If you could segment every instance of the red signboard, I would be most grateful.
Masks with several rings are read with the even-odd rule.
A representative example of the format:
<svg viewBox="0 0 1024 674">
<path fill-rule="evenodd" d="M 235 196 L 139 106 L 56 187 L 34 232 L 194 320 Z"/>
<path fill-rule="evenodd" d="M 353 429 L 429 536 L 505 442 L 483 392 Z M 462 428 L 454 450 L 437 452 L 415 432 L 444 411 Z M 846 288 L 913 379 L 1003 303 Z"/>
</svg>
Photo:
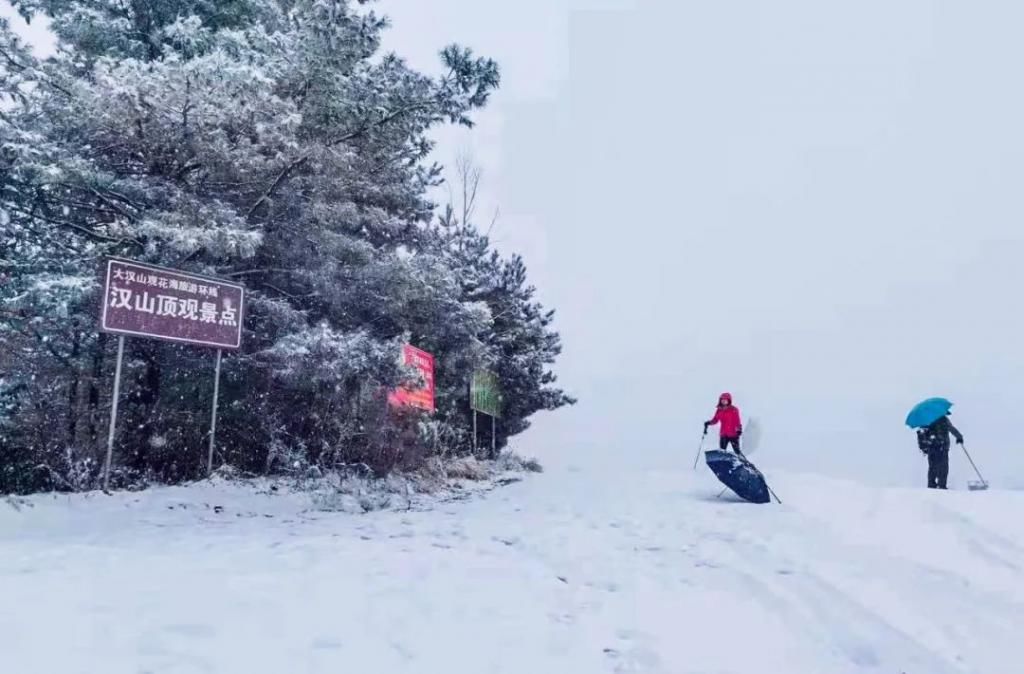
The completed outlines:
<svg viewBox="0 0 1024 674">
<path fill-rule="evenodd" d="M 122 335 L 144 337 L 225 349 L 238 349 L 241 344 L 244 304 L 244 287 L 239 284 L 127 260 L 109 259 L 105 261 L 101 331 Z"/>
<path fill-rule="evenodd" d="M 424 387 L 417 389 L 402 388 L 390 393 L 388 397 L 390 403 L 395 406 L 404 407 L 413 407 L 432 412 L 435 411 L 434 359 L 433 355 L 410 345 L 404 345 L 402 356 L 404 364 L 414 367 L 420 371 L 425 382 Z"/>
</svg>

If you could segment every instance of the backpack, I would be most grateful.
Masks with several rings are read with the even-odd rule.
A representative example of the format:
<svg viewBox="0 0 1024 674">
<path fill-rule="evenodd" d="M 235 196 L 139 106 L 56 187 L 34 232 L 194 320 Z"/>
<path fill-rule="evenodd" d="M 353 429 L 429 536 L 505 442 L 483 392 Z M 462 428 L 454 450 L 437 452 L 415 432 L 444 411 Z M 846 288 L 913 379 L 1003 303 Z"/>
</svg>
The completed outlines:
<svg viewBox="0 0 1024 674">
<path fill-rule="evenodd" d="M 919 450 L 926 454 L 935 449 L 941 444 L 938 436 L 927 429 L 917 429 L 917 442 Z"/>
</svg>

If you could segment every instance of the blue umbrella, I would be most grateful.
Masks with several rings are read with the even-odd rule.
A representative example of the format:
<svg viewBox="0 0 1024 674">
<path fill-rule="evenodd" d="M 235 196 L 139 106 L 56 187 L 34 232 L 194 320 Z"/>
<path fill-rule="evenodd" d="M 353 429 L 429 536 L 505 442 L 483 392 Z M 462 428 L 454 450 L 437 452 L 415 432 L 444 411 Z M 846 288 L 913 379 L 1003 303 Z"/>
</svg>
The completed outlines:
<svg viewBox="0 0 1024 674">
<path fill-rule="evenodd" d="M 912 428 L 923 428 L 929 426 L 948 413 L 953 405 L 948 399 L 936 397 L 925 400 L 917 404 L 909 413 L 906 420 L 906 425 Z"/>
</svg>

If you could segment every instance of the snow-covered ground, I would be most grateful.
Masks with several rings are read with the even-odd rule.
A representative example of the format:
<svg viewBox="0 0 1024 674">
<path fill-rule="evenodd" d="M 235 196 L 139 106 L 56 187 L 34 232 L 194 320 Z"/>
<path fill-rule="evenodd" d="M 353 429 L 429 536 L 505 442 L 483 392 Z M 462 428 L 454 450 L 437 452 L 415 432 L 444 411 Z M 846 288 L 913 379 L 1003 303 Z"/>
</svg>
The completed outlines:
<svg viewBox="0 0 1024 674">
<path fill-rule="evenodd" d="M 216 484 L 111 496 L 35 497 L 17 510 L 0 499 L 0 660 L 4 673 L 39 674 L 366 672 L 563 674 L 611 672 L 817 674 L 876 672 L 888 674 L 1005 673 L 1021 671 L 1020 640 L 1024 632 L 1024 491 L 939 492 L 873 488 L 812 476 L 768 474 L 784 505 L 755 506 L 716 496 L 719 486 L 705 468 L 693 473 L 682 456 L 676 469 L 660 469 L 603 461 L 562 465 L 477 498 L 437 503 L 434 508 L 357 515 L 311 511 L 301 495 Z"/>
</svg>

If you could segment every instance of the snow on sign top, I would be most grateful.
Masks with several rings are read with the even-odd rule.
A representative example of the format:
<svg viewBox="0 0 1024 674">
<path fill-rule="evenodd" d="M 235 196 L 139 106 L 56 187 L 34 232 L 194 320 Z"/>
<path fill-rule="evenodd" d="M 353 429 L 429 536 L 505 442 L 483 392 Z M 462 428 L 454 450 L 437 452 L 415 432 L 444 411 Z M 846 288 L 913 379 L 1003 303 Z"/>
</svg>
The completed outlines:
<svg viewBox="0 0 1024 674">
<path fill-rule="evenodd" d="M 224 349 L 240 348 L 244 307 L 244 287 L 239 284 L 127 260 L 110 258 L 105 261 L 101 323 L 101 331 L 122 335 L 143 337 Z"/>
</svg>

